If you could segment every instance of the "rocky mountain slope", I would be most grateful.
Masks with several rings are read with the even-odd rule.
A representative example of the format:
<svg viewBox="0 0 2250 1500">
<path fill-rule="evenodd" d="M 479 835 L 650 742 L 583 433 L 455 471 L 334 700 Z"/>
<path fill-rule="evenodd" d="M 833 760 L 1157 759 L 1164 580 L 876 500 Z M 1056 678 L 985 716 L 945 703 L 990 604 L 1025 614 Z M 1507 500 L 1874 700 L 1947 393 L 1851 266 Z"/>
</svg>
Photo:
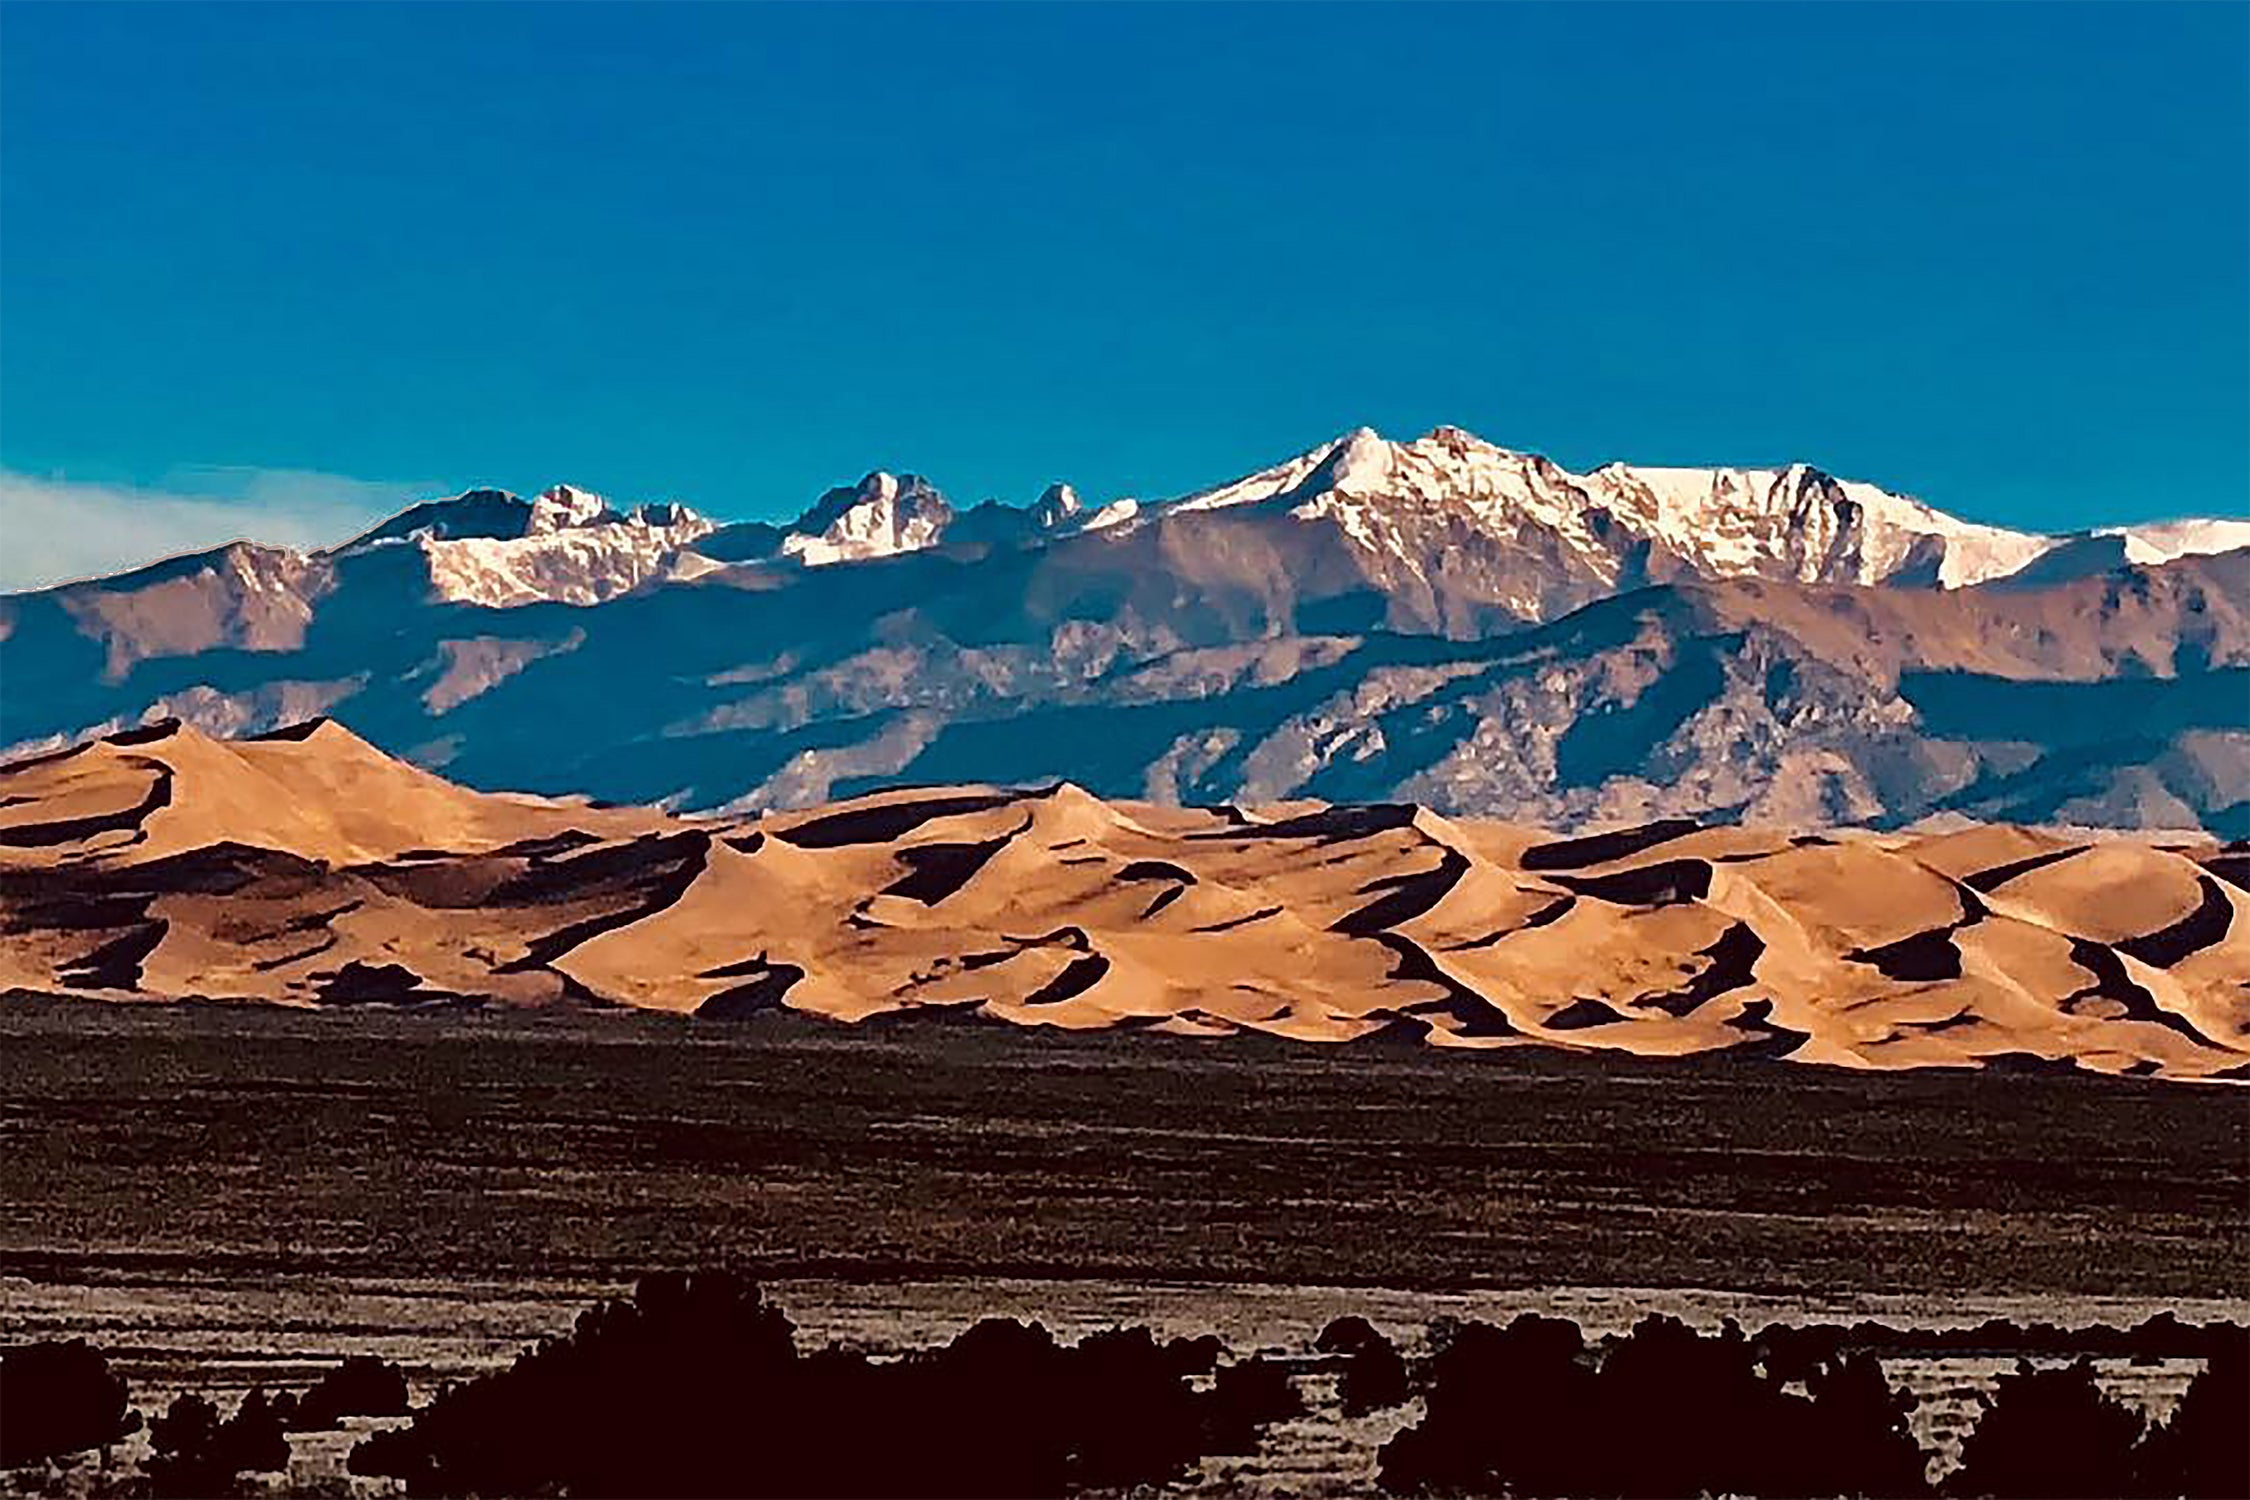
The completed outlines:
<svg viewBox="0 0 2250 1500">
<path fill-rule="evenodd" d="M 0 988 L 116 999 L 217 998 L 309 1005 L 620 1003 L 730 1022 L 785 1008 L 852 1022 L 915 1015 L 1079 1029 L 1148 1027 L 1212 1039 L 1254 1034 L 1339 1044 L 1386 1038 L 1452 1047 L 1548 1046 L 1665 1055 L 1719 1050 L 1853 1068 L 2041 1066 L 2195 1079 L 2250 1073 L 2250 853 L 2209 843 L 2061 837 L 2000 825 L 1930 835 L 1822 834 L 1668 820 L 1578 839 L 1399 804 L 1351 807 L 1308 802 L 1195 810 L 1100 799 L 1068 782 L 1028 791 L 976 786 L 886 792 L 812 810 L 724 820 L 467 792 L 386 756 L 332 723 L 317 721 L 265 738 L 227 743 L 166 723 L 0 769 Z"/>
<path fill-rule="evenodd" d="M 1679 815 L 1896 826 L 1941 813 L 2032 822 L 2250 832 L 2250 522 L 2204 520 L 2053 539 L 1966 523 L 1899 496 L 1807 469 L 1679 470 L 1608 465 L 1583 476 L 1444 428 L 1408 444 L 1356 432 L 1256 475 L 1167 502 L 1090 504 L 1058 485 L 1031 507 L 953 507 L 924 478 L 879 474 L 824 495 L 791 524 L 717 524 L 675 505 L 624 510 L 565 486 L 528 501 L 490 490 L 418 506 L 338 548 L 308 556 L 246 542 L 106 579 L 0 599 L 0 744 L 20 754 L 160 716 L 235 735 L 333 712 L 378 745 L 470 784 L 738 809 L 802 805 L 897 782 L 1078 780 L 1100 795 L 1193 803 L 1272 799 L 1415 800 L 1446 814 L 1515 817 L 1559 826 Z"/>
</svg>

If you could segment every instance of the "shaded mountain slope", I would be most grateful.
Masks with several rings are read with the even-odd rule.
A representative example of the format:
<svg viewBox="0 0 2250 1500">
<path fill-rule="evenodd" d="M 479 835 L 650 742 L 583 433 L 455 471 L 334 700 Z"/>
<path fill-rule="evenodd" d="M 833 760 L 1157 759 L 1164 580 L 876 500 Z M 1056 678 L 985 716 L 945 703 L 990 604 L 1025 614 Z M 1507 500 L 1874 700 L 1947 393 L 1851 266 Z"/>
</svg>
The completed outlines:
<svg viewBox="0 0 2250 1500">
<path fill-rule="evenodd" d="M 2245 522 L 2181 522 L 2061 541 L 1972 524 L 1814 469 L 1600 469 L 1583 476 L 1445 428 L 1409 444 L 1353 433 L 1268 470 L 1172 501 L 1089 506 L 1059 485 L 1028 510 L 988 503 L 958 512 L 923 478 L 877 474 L 826 493 L 789 525 L 714 525 L 676 505 L 624 509 L 564 485 L 527 500 L 485 489 L 415 507 L 336 550 L 306 556 L 245 542 L 104 579 L 0 599 L 0 754 L 52 749 L 77 736 L 168 717 L 231 736 L 336 711 L 376 745 L 466 783 L 704 808 L 790 807 L 903 781 L 1074 779 L 1101 795 L 1162 801 L 1413 800 L 1447 813 L 1589 825 L 1673 815 L 1902 826 L 1932 814 L 2238 833 L 2250 820 L 2250 548 L 2226 552 Z"/>
<path fill-rule="evenodd" d="M 434 604 L 400 610 L 397 548 L 341 559 L 305 573 L 301 609 L 249 586 L 236 548 L 206 569 L 11 601 L 0 688 L 0 735 L 29 749 L 82 730 L 174 715 L 217 733 L 253 732 L 319 712 L 342 711 L 374 742 L 471 784 L 702 806 L 791 806 L 894 781 L 1074 778 L 1102 795 L 1188 801 L 1407 798 L 1453 812 L 1557 823 L 1679 814 L 1901 824 L 1940 810 L 2029 820 L 2229 829 L 2248 793 L 2236 771 L 2250 740 L 2250 553 L 2194 558 L 2036 589 L 1870 590 L 1745 580 L 1673 584 L 1606 599 L 1530 632 L 1484 619 L 1462 635 L 1371 581 L 1365 556 L 1334 526 L 1224 510 L 1029 548 L 933 549 L 865 563 L 781 571 L 737 568 L 583 607 Z M 125 621 L 128 634 L 87 635 L 87 619 Z M 190 601 L 175 620 L 145 594 Z"/>
</svg>

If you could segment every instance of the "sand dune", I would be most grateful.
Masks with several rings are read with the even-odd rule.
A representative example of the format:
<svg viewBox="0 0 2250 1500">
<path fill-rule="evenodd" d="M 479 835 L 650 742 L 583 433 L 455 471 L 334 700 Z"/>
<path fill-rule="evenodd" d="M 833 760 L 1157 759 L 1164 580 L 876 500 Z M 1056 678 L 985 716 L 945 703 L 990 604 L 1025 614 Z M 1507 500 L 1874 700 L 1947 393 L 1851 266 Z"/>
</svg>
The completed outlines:
<svg viewBox="0 0 2250 1500">
<path fill-rule="evenodd" d="M 2250 1075 L 2250 904 L 2243 849 L 1987 825 L 1922 835 L 1656 824 L 1568 838 L 1404 806 L 1185 809 L 1102 801 L 1075 787 L 898 789 L 805 811 L 723 821 L 470 792 L 383 755 L 336 724 L 320 722 L 258 740 L 218 741 L 178 725 L 156 725 L 0 769 L 0 987 L 124 1000 L 200 997 L 297 1005 L 605 1002 L 731 1020 L 783 1008 L 854 1022 L 914 1013 L 1033 1026 L 1158 1029 L 1218 1039 L 1252 1032 L 1338 1044 L 1376 1037 L 1473 1048 L 1540 1046 L 1670 1055 L 1723 1050 L 1851 1067 L 2055 1066 L 2186 1079 Z"/>
</svg>

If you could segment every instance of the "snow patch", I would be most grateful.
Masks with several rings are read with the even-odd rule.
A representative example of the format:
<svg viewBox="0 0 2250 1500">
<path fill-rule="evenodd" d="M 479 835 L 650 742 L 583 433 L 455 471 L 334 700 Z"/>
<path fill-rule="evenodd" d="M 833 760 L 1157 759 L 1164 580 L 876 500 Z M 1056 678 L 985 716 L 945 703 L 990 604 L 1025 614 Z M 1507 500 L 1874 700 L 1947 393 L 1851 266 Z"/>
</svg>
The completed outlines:
<svg viewBox="0 0 2250 1500">
<path fill-rule="evenodd" d="M 2097 529 L 2095 535 L 2123 537 L 2127 561 L 2143 564 L 2161 563 L 2192 555 L 2210 555 L 2250 547 L 2250 520 L 2190 519 L 2166 522 Z"/>
</svg>

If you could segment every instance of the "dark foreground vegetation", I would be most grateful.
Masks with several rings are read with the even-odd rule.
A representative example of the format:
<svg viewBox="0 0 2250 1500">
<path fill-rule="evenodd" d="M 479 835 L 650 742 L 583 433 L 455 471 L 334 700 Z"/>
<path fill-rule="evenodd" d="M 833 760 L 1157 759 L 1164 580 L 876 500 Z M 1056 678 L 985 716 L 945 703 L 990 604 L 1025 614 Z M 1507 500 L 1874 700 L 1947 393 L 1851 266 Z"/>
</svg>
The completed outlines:
<svg viewBox="0 0 2250 1500">
<path fill-rule="evenodd" d="M 288 1469 L 289 1449 L 282 1418 L 260 1389 L 246 1395 L 232 1416 L 222 1419 L 217 1405 L 200 1395 L 183 1394 L 150 1427 L 152 1452 L 145 1465 L 151 1495 L 189 1500 L 232 1494 L 241 1474 L 278 1472 Z"/>
<path fill-rule="evenodd" d="M 1943 1297 L 2102 1294 L 2152 1300 L 2250 1295 L 2250 1093 L 2084 1078 L 1850 1074 L 1697 1061 L 1624 1065 L 1553 1054 L 1439 1055 L 1421 1048 L 1206 1047 L 1183 1039 L 755 1022 L 714 1029 L 662 1018 L 343 1015 L 0 1002 L 0 1273 L 70 1283 L 99 1273 L 240 1282 L 297 1274 L 505 1281 L 524 1276 L 615 1284 L 652 1267 L 734 1266 L 766 1280 L 1071 1279 L 1406 1287 L 1644 1286 Z M 1364 1320 L 1340 1319 L 1298 1360 L 1231 1360 L 1213 1337 L 1166 1345 L 1132 1331 L 1060 1345 L 1039 1328 L 988 1324 L 947 1345 L 888 1360 L 774 1342 L 774 1309 L 700 1276 L 662 1282 L 521 1362 L 408 1409 L 402 1371 L 347 1365 L 311 1391 L 162 1414 L 130 1483 L 222 1493 L 277 1453 L 269 1435 L 386 1415 L 403 1424 L 360 1444 L 359 1466 L 431 1491 L 996 1493 L 1128 1482 L 1264 1443 L 1305 1368 L 1335 1372 L 1351 1414 L 1397 1413 L 1378 1477 L 1390 1487 L 1594 1495 L 1743 1483 L 1754 1492 L 1919 1490 L 1882 1360 L 1961 1353 L 2041 1361 L 1997 1388 L 1949 1492 L 2245 1495 L 2241 1332 L 2156 1319 L 2130 1330 L 1999 1323 L 1948 1333 L 1861 1323 L 1687 1338 L 1663 1325 L 1604 1343 L 1455 1327 L 1441 1357 L 1409 1359 Z M 9 1350 L 0 1364 L 0 1449 L 11 1466 L 143 1440 L 123 1382 L 85 1345 Z M 2061 1362 L 2084 1355 L 2207 1362 L 2188 1400 L 2153 1430 Z M 1585 1391 L 1663 1391 L 1651 1424 L 1597 1396 L 1611 1426 L 1522 1420 L 1530 1371 Z M 667 1298 L 716 1298 L 726 1316 L 683 1319 Z M 1690 1433 L 1664 1414 L 1685 1405 L 1706 1419 Z M 753 1349 L 715 1359 L 721 1334 Z"/>
<path fill-rule="evenodd" d="M 148 1425 L 149 1449 L 136 1490 L 154 1497 L 222 1497 L 238 1492 L 240 1475 L 280 1473 L 289 1467 L 288 1432 L 336 1427 L 346 1416 L 397 1416 L 409 1411 L 404 1371 L 392 1363 L 357 1355 L 331 1370 L 301 1398 L 286 1392 L 270 1400 L 262 1389 L 253 1389 L 229 1416 L 203 1395 L 182 1394 Z M 142 1413 L 131 1408 L 127 1383 L 110 1369 L 104 1354 L 80 1340 L 0 1348 L 0 1470 L 21 1468 L 98 1450 L 106 1468 L 112 1447 L 143 1428 Z"/>
<path fill-rule="evenodd" d="M 126 1381 L 112 1373 L 100 1352 L 80 1339 L 64 1343 L 43 1343 L 0 1350 L 0 1468 L 14 1468 L 70 1453 L 108 1449 L 141 1428 L 141 1414 L 131 1409 Z"/>
<path fill-rule="evenodd" d="M 1503 1328 L 1473 1323 L 1458 1330 L 1432 1360 L 1424 1380 L 1425 1416 L 1381 1449 L 1379 1479 L 1388 1491 L 1525 1496 L 1913 1496 L 1929 1494 L 1928 1459 L 1909 1432 L 1914 1397 L 1889 1385 L 1876 1355 L 1835 1344 L 1809 1352 L 1800 1338 L 1749 1337 L 1731 1323 L 1707 1336 L 1670 1317 L 1650 1317 L 1604 1348 L 1588 1346 L 1572 1322 L 1526 1314 Z M 1990 1394 L 1957 1468 L 1940 1487 L 1945 1495 L 2016 1497 L 2243 1496 L 2250 1487 L 2250 1329 L 2196 1330 L 2207 1364 L 2168 1421 L 2148 1428 L 2139 1412 L 2102 1394 L 2089 1362 L 2038 1370 L 2025 1361 Z"/>
<path fill-rule="evenodd" d="M 569 1337 L 546 1341 L 497 1374 L 446 1389 L 404 1429 L 373 1435 L 352 1452 L 351 1472 L 404 1479 L 411 1495 L 564 1493 L 576 1496 L 1044 1495 L 1165 1483 L 1184 1477 L 1203 1453 L 1247 1451 L 1264 1425 L 1302 1409 L 1285 1373 L 1256 1359 L 1220 1367 L 1208 1389 L 1192 1389 L 1188 1376 L 1211 1367 L 1211 1345 L 1161 1345 L 1143 1328 L 1097 1334 L 1066 1347 L 1040 1325 L 988 1319 L 942 1347 L 883 1362 L 839 1349 L 799 1352 L 788 1319 L 749 1282 L 725 1273 L 647 1277 L 630 1302 L 605 1302 L 583 1314 Z"/>
<path fill-rule="evenodd" d="M 1363 1317 L 1336 1318 L 1303 1356 L 1231 1358 L 1215 1334 L 1160 1342 L 1145 1328 L 1107 1330 L 1064 1345 L 1039 1324 L 989 1318 L 944 1345 L 884 1358 L 835 1347 L 800 1350 L 791 1321 L 749 1279 L 726 1271 L 644 1277 L 630 1300 L 605 1300 L 501 1370 L 444 1389 L 410 1413 L 403 1371 L 372 1358 L 347 1360 L 302 1396 L 252 1391 L 229 1416 L 204 1397 L 184 1394 L 149 1426 L 150 1450 L 129 1490 L 153 1497 L 243 1494 L 244 1478 L 288 1469 L 288 1431 L 333 1425 L 346 1416 L 409 1416 L 352 1447 L 351 1473 L 398 1480 L 412 1496 L 1034 1496 L 1161 1486 L 1189 1479 L 1207 1455 L 1254 1453 L 1272 1425 L 1304 1411 L 1293 1376 L 1315 1368 L 1337 1372 L 1348 1413 L 1403 1409 L 1374 1476 L 1391 1493 L 1576 1497 L 1751 1496 L 1930 1496 L 1929 1460 L 1908 1427 L 1915 1398 L 1891 1385 L 1868 1341 L 1910 1336 L 1878 1325 L 1699 1332 L 1672 1317 L 1647 1317 L 1624 1336 L 1591 1343 L 1571 1321 L 1526 1314 L 1509 1323 L 1434 1326 L 1430 1357 L 1412 1362 Z M 2137 1356 L 2191 1349 L 2205 1364 L 2176 1408 L 2158 1424 L 2105 1393 L 2085 1357 L 2003 1375 L 1937 1495 L 1969 1497 L 2250 1497 L 2250 1329 L 2156 1318 L 2130 1330 L 2081 1330 L 2078 1346 Z M 74 1342 L 0 1350 L 0 1427 L 10 1468 L 115 1444 L 139 1427 L 124 1385 L 92 1347 Z M 2064 1331 L 1998 1323 L 1951 1347 L 1983 1353 L 2013 1346 L 2058 1353 Z"/>
</svg>

